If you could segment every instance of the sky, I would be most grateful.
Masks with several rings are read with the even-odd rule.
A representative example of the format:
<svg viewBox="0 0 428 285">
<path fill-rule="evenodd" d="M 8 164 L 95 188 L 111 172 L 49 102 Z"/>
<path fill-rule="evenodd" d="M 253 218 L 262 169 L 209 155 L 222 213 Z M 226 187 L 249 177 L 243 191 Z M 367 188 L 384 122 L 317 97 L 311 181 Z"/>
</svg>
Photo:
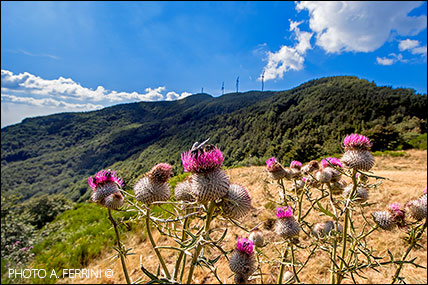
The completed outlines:
<svg viewBox="0 0 428 285">
<path fill-rule="evenodd" d="M 351 75 L 374 82 L 381 86 L 412 88 L 422 94 L 427 93 L 427 3 L 408 1 L 360 1 L 240 2 L 39 2 L 35 1 L 21 2 L 1 1 L 1 127 L 18 123 L 25 118 L 62 112 L 89 111 L 123 103 L 143 101 L 177 100 L 202 91 L 215 96 L 221 95 L 224 81 L 224 93 L 235 92 L 237 80 L 239 76 L 239 91 L 260 90 L 263 78 L 265 90 L 288 90 L 315 78 L 340 75 Z"/>
</svg>

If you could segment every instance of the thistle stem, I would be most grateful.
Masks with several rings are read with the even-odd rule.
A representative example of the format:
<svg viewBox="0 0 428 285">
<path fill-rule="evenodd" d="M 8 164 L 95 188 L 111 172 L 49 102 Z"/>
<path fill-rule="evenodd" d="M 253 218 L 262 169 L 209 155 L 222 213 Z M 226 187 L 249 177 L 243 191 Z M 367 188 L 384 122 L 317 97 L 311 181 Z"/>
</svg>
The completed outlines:
<svg viewBox="0 0 428 285">
<path fill-rule="evenodd" d="M 336 257 L 337 247 L 337 243 L 336 238 L 333 242 L 333 246 L 331 256 L 332 261 L 331 264 L 330 284 L 335 284 L 335 265 Z"/>
<path fill-rule="evenodd" d="M 295 266 L 295 260 L 294 247 L 292 242 L 290 240 L 291 246 L 290 244 L 291 251 L 292 263 L 292 267 L 293 273 L 297 283 L 300 283 L 300 280 L 299 280 Z"/>
<path fill-rule="evenodd" d="M 402 263 L 399 264 L 397 269 L 390 284 L 394 284 L 398 278 L 401 271 L 403 267 L 404 262 L 407 257 L 422 235 L 427 227 L 427 218 L 424 223 L 421 230 L 414 239 L 412 239 L 411 243 L 404 254 L 403 255 L 401 259 Z"/>
<path fill-rule="evenodd" d="M 193 256 L 189 270 L 189 272 L 186 284 L 191 284 L 192 279 L 195 266 L 201 250 L 202 250 L 202 245 L 199 241 L 199 243 Z M 210 201 L 207 212 L 203 235 L 207 233 L 209 231 L 210 225 L 214 211 L 217 205 L 216 205 L 215 201 Z"/>
<path fill-rule="evenodd" d="M 282 177 L 279 181 L 278 179 L 278 184 L 281 186 L 283 194 L 283 198 L 285 206 L 289 206 L 288 205 L 286 197 L 286 191 L 284 183 Z"/>
<path fill-rule="evenodd" d="M 277 278 L 277 282 L 278 284 L 282 284 L 283 277 L 285 268 L 285 263 L 287 256 L 288 250 L 288 246 L 287 246 L 284 251 L 282 256 L 282 260 L 279 273 Z"/>
<path fill-rule="evenodd" d="M 260 261 L 259 253 L 258 251 L 256 255 L 259 266 L 260 278 L 260 284 L 264 284 L 263 281 L 263 275 L 262 270 L 261 266 L 262 268 Z"/>
<path fill-rule="evenodd" d="M 151 206 L 147 207 L 146 222 L 146 226 L 147 234 L 154 250 L 160 262 L 162 267 L 165 274 L 168 279 L 171 279 L 171 276 L 165 263 L 165 262 L 158 249 L 151 233 L 150 224 L 150 214 L 151 210 L 150 207 Z"/>
<path fill-rule="evenodd" d="M 343 278 L 342 271 L 344 264 L 344 259 L 346 254 L 347 238 L 347 233 L 349 221 L 349 205 L 348 202 L 345 210 L 345 214 L 343 230 L 342 241 L 342 245 L 341 258 L 339 266 L 339 270 L 337 276 L 337 284 L 340 284 Z M 357 172 L 354 168 L 352 174 L 353 188 L 348 198 L 347 197 L 349 203 L 350 200 L 354 195 L 357 189 L 357 181 L 356 176 Z"/>
<path fill-rule="evenodd" d="M 109 208 L 108 211 L 109 219 L 113 225 L 114 229 L 116 234 L 117 246 L 119 250 L 119 255 L 121 262 L 122 268 L 127 284 L 131 284 L 131 283 L 127 269 L 124 257 L 123 249 L 122 245 L 120 241 L 120 237 L 119 232 L 117 226 L 118 226 L 111 213 L 111 211 Z"/>
<path fill-rule="evenodd" d="M 180 251 L 179 256 L 176 262 L 176 264 L 174 270 L 174 280 L 177 280 L 178 275 L 181 261 L 185 255 L 183 251 Z M 186 217 L 186 218 L 184 221 L 181 241 L 184 242 L 187 236 L 186 230 L 187 230 L 190 217 Z M 186 213 L 187 215 L 187 210 Z M 184 270 L 184 267 L 183 268 Z"/>
</svg>

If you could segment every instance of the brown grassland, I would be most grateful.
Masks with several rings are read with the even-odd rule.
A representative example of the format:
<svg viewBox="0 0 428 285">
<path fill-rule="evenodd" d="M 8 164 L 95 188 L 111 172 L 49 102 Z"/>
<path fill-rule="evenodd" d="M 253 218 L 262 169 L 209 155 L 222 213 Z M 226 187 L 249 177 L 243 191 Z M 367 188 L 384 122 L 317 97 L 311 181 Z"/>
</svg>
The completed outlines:
<svg viewBox="0 0 428 285">
<path fill-rule="evenodd" d="M 369 201 L 377 203 L 366 210 L 367 216 L 373 211 L 385 209 L 389 203 L 396 202 L 403 204 L 422 195 L 427 183 L 427 151 L 409 150 L 404 157 L 376 157 L 376 163 L 373 171 L 375 175 L 388 178 L 377 189 L 370 188 Z M 279 200 L 278 192 L 279 187 L 269 179 L 264 167 L 247 167 L 226 170 L 231 182 L 240 184 L 248 188 L 251 195 L 254 210 L 241 221 L 246 228 L 252 228 L 262 221 L 275 218 L 273 210 L 277 205 L 269 200 Z M 140 255 L 142 255 L 144 266 L 152 272 L 156 272 L 158 261 L 145 234 L 135 234 L 122 239 L 127 248 L 132 247 L 135 254 L 127 258 L 127 265 L 132 281 L 142 276 L 145 282 L 149 281 L 139 268 Z M 378 250 L 375 255 L 384 256 L 388 261 L 388 248 L 398 260 L 407 247 L 402 238 L 406 236 L 405 230 L 396 230 L 391 232 L 381 231 L 376 231 L 369 240 L 371 245 Z M 65 279 L 60 281 L 66 283 L 125 283 L 119 260 L 115 259 L 112 261 L 107 258 L 115 253 L 112 249 L 106 249 L 97 260 L 93 260 L 86 268 L 91 269 L 111 269 L 115 272 L 113 278 L 91 279 Z M 307 283 L 329 283 L 329 258 L 326 252 L 318 251 L 299 275 L 302 282 Z M 395 271 L 394 264 L 380 268 L 380 273 L 373 270 L 364 270 L 364 275 L 367 279 L 356 277 L 358 283 L 371 284 L 389 283 Z M 222 246 L 226 251 L 235 248 L 237 236 L 248 237 L 248 233 L 230 223 L 223 220 L 215 219 L 213 227 L 228 228 L 229 230 Z M 416 268 L 410 265 L 405 265 L 401 275 L 406 277 L 406 283 L 421 284 L 427 284 L 427 271 L 422 268 Z M 278 260 L 278 254 L 274 247 L 274 243 L 281 240 L 273 231 L 261 226 L 268 244 L 262 251 L 272 260 Z M 421 242 L 424 248 L 413 250 L 407 260 L 417 257 L 416 262 L 427 267 L 427 237 L 425 232 Z M 233 283 L 233 274 L 230 270 L 226 259 L 223 255 L 217 264 L 219 275 L 224 283 Z M 262 270 L 265 275 L 263 279 L 264 283 L 275 283 L 279 269 L 279 264 L 269 264 L 263 263 Z M 206 269 L 196 268 L 193 283 L 218 283 L 213 274 Z M 177 255 L 176 251 L 162 249 L 161 251 L 171 271 Z M 158 245 L 168 245 L 171 241 L 153 229 L 153 234 Z M 322 216 L 314 210 L 308 218 L 311 223 L 328 220 L 327 216 Z M 307 250 L 301 250 L 296 254 L 297 260 L 304 262 L 308 254 Z M 302 244 L 308 243 L 308 239 L 302 232 L 299 239 Z M 356 226 L 361 226 L 361 218 L 355 215 Z M 213 256 L 219 255 L 218 251 L 207 252 Z M 260 283 L 260 278 L 255 278 L 252 283 Z M 348 278 L 342 283 L 353 283 Z M 375 180 L 371 178 L 370 182 L 374 184 Z M 291 186 L 289 181 L 287 187 Z"/>
</svg>

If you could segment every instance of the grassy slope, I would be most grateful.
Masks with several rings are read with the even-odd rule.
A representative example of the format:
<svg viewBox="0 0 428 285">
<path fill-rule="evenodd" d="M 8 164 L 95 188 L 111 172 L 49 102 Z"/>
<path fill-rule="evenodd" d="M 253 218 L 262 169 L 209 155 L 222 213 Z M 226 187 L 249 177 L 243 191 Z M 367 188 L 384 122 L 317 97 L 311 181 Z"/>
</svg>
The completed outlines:
<svg viewBox="0 0 428 285">
<path fill-rule="evenodd" d="M 376 164 L 373 170 L 375 174 L 392 179 L 384 182 L 377 190 L 370 190 L 370 201 L 378 203 L 370 208 L 370 212 L 382 209 L 392 202 L 398 202 L 402 203 L 418 197 L 422 194 L 427 182 L 427 151 L 406 151 L 406 156 L 380 156 L 376 157 Z M 274 203 L 268 201 L 278 199 L 278 189 L 276 185 L 264 181 L 270 181 L 265 172 L 263 167 L 246 167 L 226 170 L 232 182 L 241 184 L 247 187 L 251 194 L 256 210 L 246 217 L 243 224 L 249 229 L 267 218 L 274 218 L 273 209 Z M 129 235 L 125 243 L 129 247 L 134 248 L 135 256 L 128 257 L 128 266 L 133 281 L 143 275 L 139 268 L 140 253 L 143 257 L 143 264 L 151 270 L 155 270 L 158 262 L 149 242 L 139 234 Z M 116 275 L 111 279 L 71 279 L 59 280 L 59 283 L 124 283 L 119 261 L 106 261 L 107 257 L 113 254 L 112 250 L 105 247 L 103 253 L 98 257 L 90 261 L 86 268 L 95 269 L 113 269 Z M 370 243 L 379 249 L 378 256 L 387 256 L 387 248 L 397 257 L 401 256 L 407 245 L 400 239 L 406 235 L 401 231 L 376 233 Z M 302 272 L 300 278 L 304 283 L 329 283 L 328 258 L 324 253 L 318 253 L 315 257 Z M 372 271 L 366 273 L 367 280 L 358 277 L 357 282 L 362 283 L 382 283 L 389 282 L 394 270 L 394 266 L 388 266 L 379 273 Z M 234 248 L 237 236 L 247 236 L 244 231 L 221 221 L 216 221 L 215 226 L 220 227 L 228 226 L 229 230 L 223 246 L 227 251 Z M 405 266 L 402 275 L 406 276 L 406 282 L 424 284 L 427 280 L 427 270 Z M 221 258 L 217 265 L 219 271 L 225 282 L 230 283 L 234 280 L 226 259 Z M 418 257 L 417 261 L 427 267 L 427 255 L 426 248 L 427 242 L 426 233 L 421 243 L 426 247 L 412 252 L 409 258 Z M 269 257 L 274 257 L 273 242 L 279 241 L 278 237 L 268 230 L 264 230 L 266 239 L 271 243 L 263 250 Z M 197 268 L 194 283 L 218 283 L 211 275 Z M 263 264 L 263 270 L 267 275 L 264 280 L 267 283 L 274 283 L 279 267 Z M 164 250 L 163 253 L 170 267 L 175 259 L 175 252 Z M 154 235 L 158 245 L 164 245 L 168 244 L 167 240 L 154 231 Z M 316 214 L 309 217 L 312 223 L 320 220 Z M 302 260 L 308 253 L 298 253 L 297 258 Z M 112 232 L 111 227 L 107 230 Z M 324 216 L 320 219 L 325 220 Z"/>
</svg>

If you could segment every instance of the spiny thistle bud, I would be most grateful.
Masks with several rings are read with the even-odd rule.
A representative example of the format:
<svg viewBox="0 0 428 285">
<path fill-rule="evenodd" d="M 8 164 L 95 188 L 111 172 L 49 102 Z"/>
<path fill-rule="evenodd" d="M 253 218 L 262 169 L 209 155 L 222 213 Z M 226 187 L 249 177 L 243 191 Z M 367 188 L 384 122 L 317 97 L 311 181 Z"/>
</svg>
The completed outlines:
<svg viewBox="0 0 428 285">
<path fill-rule="evenodd" d="M 102 204 L 106 207 L 110 209 L 116 210 L 120 208 L 124 203 L 124 199 L 123 195 L 119 192 L 117 192 L 112 194 L 111 194 L 104 199 L 101 203 Z"/>
<path fill-rule="evenodd" d="M 291 271 L 286 271 L 283 276 L 283 280 L 284 284 L 291 284 L 296 282 L 296 279 L 294 273 Z"/>
<path fill-rule="evenodd" d="M 279 235 L 284 238 L 289 238 L 298 235 L 300 231 L 300 226 L 296 221 L 293 215 L 293 214 L 292 210 L 290 206 L 286 207 L 280 207 L 275 209 L 275 213 L 278 219 L 275 228 L 275 232 Z"/>
<path fill-rule="evenodd" d="M 303 179 L 299 180 L 296 180 L 294 184 L 293 182 L 292 189 L 292 191 L 296 191 L 297 193 L 301 193 L 301 192 L 304 188 L 305 184 L 305 180 L 307 179 Z"/>
<path fill-rule="evenodd" d="M 344 166 L 348 168 L 361 170 L 365 171 L 369 171 L 373 167 L 374 163 L 374 158 L 369 151 L 372 145 L 372 144 L 368 138 L 362 135 L 357 134 L 353 134 L 345 137 L 343 144 L 344 144 L 345 152 L 341 160 Z"/>
<path fill-rule="evenodd" d="M 230 270 L 238 275 L 240 275 L 237 281 L 242 281 L 239 283 L 243 283 L 242 280 L 246 281 L 251 274 L 256 270 L 256 259 L 254 255 L 254 250 L 252 241 L 248 240 L 244 238 L 238 237 L 237 246 L 232 256 L 229 261 Z"/>
<path fill-rule="evenodd" d="M 146 175 L 153 181 L 159 183 L 165 183 L 172 175 L 172 166 L 166 163 L 160 163 L 153 167 L 149 173 Z"/>
<path fill-rule="evenodd" d="M 347 182 L 342 178 L 338 181 L 334 181 L 336 182 L 331 183 L 332 194 L 339 195 L 337 194 L 342 194 L 344 190 L 347 186 Z"/>
<path fill-rule="evenodd" d="M 135 196 L 137 200 L 142 202 L 145 204 L 150 204 L 154 202 L 161 201 L 167 201 L 170 197 L 170 187 L 168 183 L 162 183 L 152 180 L 149 176 L 145 176 L 137 182 L 134 186 L 134 190 Z"/>
<path fill-rule="evenodd" d="M 115 175 L 115 171 L 107 170 L 100 170 L 93 178 L 92 176 L 88 178 L 88 183 L 90 187 L 91 187 L 93 191 L 92 196 L 92 200 L 99 203 L 108 196 L 115 193 L 120 192 L 119 187 L 123 187 L 123 180 Z"/>
<path fill-rule="evenodd" d="M 318 188 L 320 185 L 320 183 L 315 179 L 311 176 L 306 176 L 308 177 L 303 177 L 302 179 L 307 185 L 311 187 Z"/>
<path fill-rule="evenodd" d="M 313 173 L 314 171 L 319 169 L 319 165 L 318 161 L 314 160 L 313 160 L 309 162 L 309 163 L 302 167 L 301 172 L 306 175 Z"/>
<path fill-rule="evenodd" d="M 230 184 L 229 190 L 221 203 L 221 206 L 223 211 L 223 215 L 235 219 L 239 219 L 247 215 L 251 208 L 251 198 L 246 188 L 240 185 L 236 184 Z"/>
<path fill-rule="evenodd" d="M 339 223 L 332 221 L 327 221 L 326 223 L 325 221 L 324 234 L 326 235 L 330 235 L 330 234 L 333 230 L 339 233 L 341 233 L 343 231 L 343 227 Z"/>
<path fill-rule="evenodd" d="M 249 240 L 251 240 L 255 246 L 259 247 L 263 247 L 264 245 L 264 236 L 262 231 L 258 229 L 252 230 L 249 236 Z"/>
<path fill-rule="evenodd" d="M 210 201 L 214 201 L 218 199 L 223 198 L 228 193 L 230 182 L 228 177 L 222 169 L 218 168 L 212 171 L 204 173 L 195 173 L 192 175 L 191 186 L 191 194 L 195 197 L 198 202 L 202 203 Z"/>
<path fill-rule="evenodd" d="M 272 179 L 277 180 L 284 178 L 286 179 L 290 179 L 291 177 L 291 172 L 283 168 L 281 164 L 279 164 L 279 163 L 275 157 L 272 157 L 267 160 L 266 159 L 267 170 Z"/>
<path fill-rule="evenodd" d="M 368 200 L 368 193 L 367 188 L 366 188 L 362 186 L 357 186 L 356 195 L 356 201 L 360 203 L 363 203 Z M 349 197 L 352 191 L 354 186 L 353 184 L 349 184 L 344 190 L 343 194 L 344 198 L 349 198 L 351 199 L 353 197 Z"/>
<path fill-rule="evenodd" d="M 200 173 L 204 173 L 211 172 L 217 169 L 221 168 L 222 164 L 224 160 L 222 152 L 216 147 L 211 145 L 209 145 L 199 148 L 193 151 L 189 151 L 181 154 L 182 163 L 184 168 L 185 172 Z"/>
<path fill-rule="evenodd" d="M 355 169 L 365 171 L 369 171 L 374 165 L 374 158 L 370 152 L 368 151 L 361 151 L 351 150 L 346 152 L 345 152 L 341 160 L 344 166 L 350 169 Z"/>
<path fill-rule="evenodd" d="M 414 219 L 419 221 L 420 220 L 427 218 L 427 211 L 426 196 L 425 199 L 424 200 L 422 196 L 420 199 L 408 201 L 405 205 L 405 212 L 408 214 Z"/>
<path fill-rule="evenodd" d="M 401 211 L 401 207 L 399 203 L 391 203 L 388 207 L 388 209 L 392 216 L 395 223 L 401 228 L 405 226 L 405 213 L 402 209 Z"/>
<path fill-rule="evenodd" d="M 185 181 L 178 183 L 177 184 L 175 188 L 175 192 L 174 193 L 177 200 L 192 202 L 196 201 L 196 199 L 192 196 L 191 191 L 191 186 L 189 180 L 186 179 Z"/>
<path fill-rule="evenodd" d="M 323 170 L 318 170 L 315 174 L 315 178 L 321 183 L 330 183 L 332 178 L 333 173 L 327 169 L 321 169 Z"/>
<path fill-rule="evenodd" d="M 336 222 L 332 221 L 328 221 L 324 223 L 318 223 L 313 226 L 312 231 L 312 232 L 316 237 L 321 238 L 327 236 L 329 236 L 333 230 L 339 233 L 340 233 L 343 231 L 343 227 L 339 224 Z"/>
<path fill-rule="evenodd" d="M 291 174 L 291 178 L 295 179 L 301 177 L 302 172 L 301 174 L 302 163 L 298 161 L 294 160 L 296 161 L 292 161 L 290 165 Z"/>
<path fill-rule="evenodd" d="M 395 226 L 394 218 L 393 217 L 389 211 L 377 211 L 372 213 L 372 216 L 374 220 L 379 227 L 385 230 L 389 230 L 388 231 L 392 230 Z"/>
<path fill-rule="evenodd" d="M 330 173 L 331 173 L 331 182 L 338 182 L 341 178 L 341 173 L 340 171 L 336 169 L 331 167 L 326 167 L 328 168 L 324 168 L 323 171 Z"/>
<path fill-rule="evenodd" d="M 332 165 L 336 167 L 343 168 L 343 166 L 341 162 L 338 158 L 332 157 L 328 157 L 324 159 L 321 162 L 323 168 L 332 167 Z"/>
</svg>

